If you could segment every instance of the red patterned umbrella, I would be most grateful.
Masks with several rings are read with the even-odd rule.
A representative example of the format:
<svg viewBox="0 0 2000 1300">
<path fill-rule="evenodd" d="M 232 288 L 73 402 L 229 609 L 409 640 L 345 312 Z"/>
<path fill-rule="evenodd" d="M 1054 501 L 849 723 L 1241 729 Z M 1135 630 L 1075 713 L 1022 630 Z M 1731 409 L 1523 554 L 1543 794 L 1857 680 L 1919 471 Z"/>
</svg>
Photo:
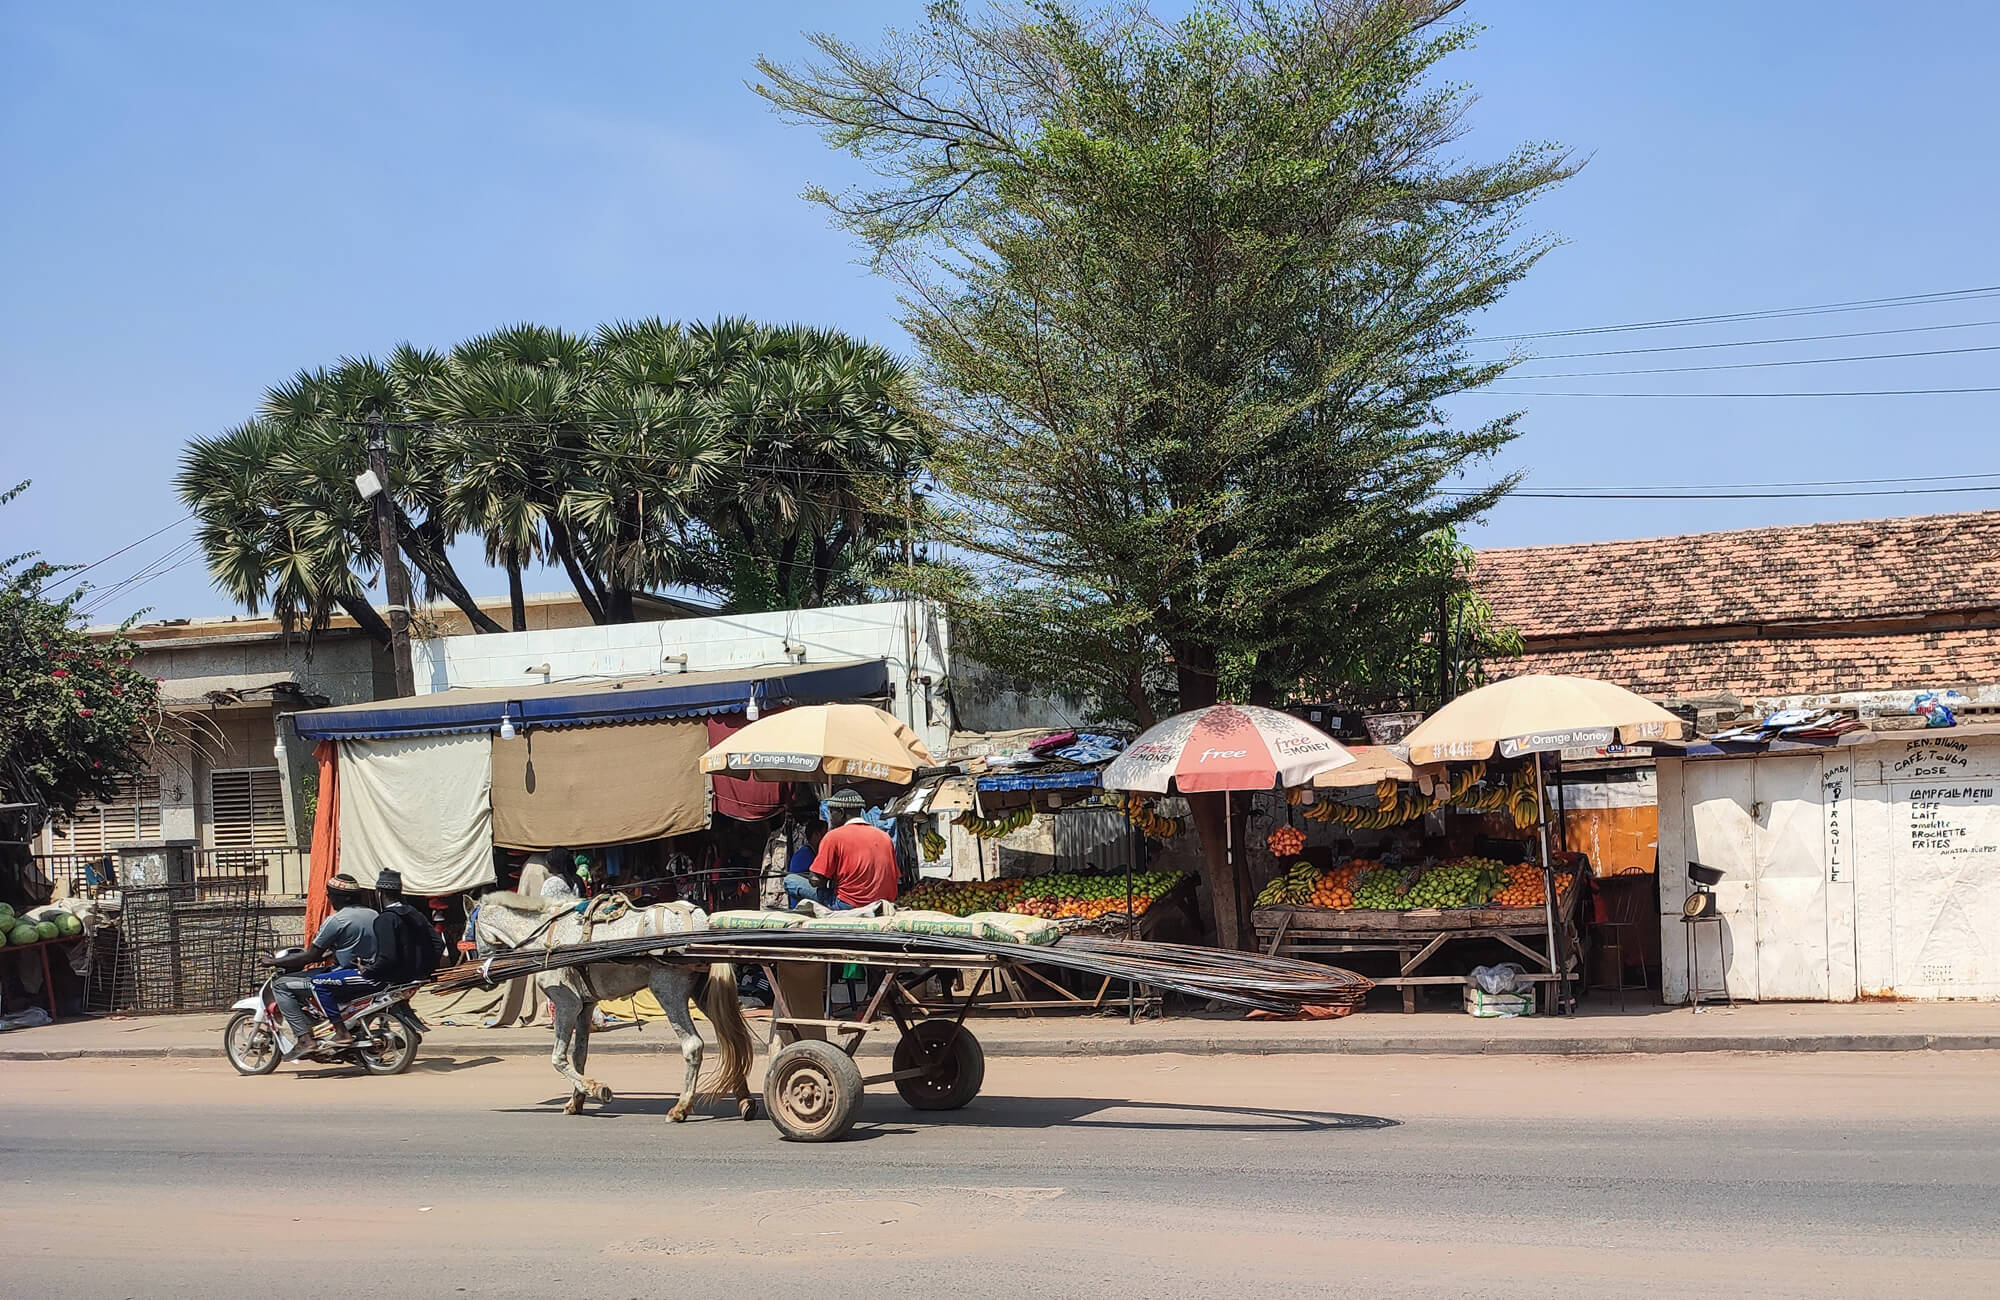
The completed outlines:
<svg viewBox="0 0 2000 1300">
<path fill-rule="evenodd" d="M 1172 789 L 1185 793 L 1268 789 L 1306 785 L 1315 776 L 1355 762 L 1353 755 L 1329 735 L 1290 715 L 1258 706 L 1222 704 L 1175 715 L 1143 733 L 1105 771 L 1101 780 L 1105 788 L 1165 793 Z"/>
</svg>

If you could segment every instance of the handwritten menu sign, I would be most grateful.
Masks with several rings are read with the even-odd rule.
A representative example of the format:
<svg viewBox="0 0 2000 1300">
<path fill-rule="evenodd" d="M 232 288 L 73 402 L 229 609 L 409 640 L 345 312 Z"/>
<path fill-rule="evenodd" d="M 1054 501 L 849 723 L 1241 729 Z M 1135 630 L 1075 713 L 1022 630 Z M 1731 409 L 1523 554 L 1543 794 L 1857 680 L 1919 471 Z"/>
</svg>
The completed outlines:
<svg viewBox="0 0 2000 1300">
<path fill-rule="evenodd" d="M 1885 761 L 1885 776 L 1892 781 L 1903 781 L 1963 777 L 1969 773 L 1969 746 L 1966 741 L 1944 737 L 1926 738 L 1906 742 L 1902 755 Z"/>
<path fill-rule="evenodd" d="M 1845 800 L 1851 776 L 1851 763 L 1845 760 L 1827 764 L 1822 781 L 1825 818 L 1827 878 L 1831 884 L 1846 880 L 1845 825 Z"/>
<path fill-rule="evenodd" d="M 1904 808 L 1908 851 L 1935 857 L 1956 857 L 1976 855 L 2000 855 L 2000 804 L 1995 804 L 2000 787 L 1990 782 L 1958 784 L 1910 785 L 1900 802 Z"/>
</svg>

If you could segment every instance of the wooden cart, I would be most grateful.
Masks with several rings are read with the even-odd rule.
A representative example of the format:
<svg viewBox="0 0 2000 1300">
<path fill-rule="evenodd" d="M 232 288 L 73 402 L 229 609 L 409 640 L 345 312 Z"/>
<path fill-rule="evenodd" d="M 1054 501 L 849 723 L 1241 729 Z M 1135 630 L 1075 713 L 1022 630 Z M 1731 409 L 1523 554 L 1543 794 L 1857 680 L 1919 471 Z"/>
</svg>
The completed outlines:
<svg viewBox="0 0 2000 1300">
<path fill-rule="evenodd" d="M 990 981 L 1017 964 L 995 957 L 960 955 L 939 958 L 836 947 L 788 949 L 777 959 L 770 949 L 711 942 L 687 950 L 705 960 L 762 964 L 773 990 L 772 1051 L 765 1073 L 764 1102 L 770 1121 L 788 1138 L 809 1142 L 836 1141 L 847 1133 L 859 1116 L 864 1090 L 870 1084 L 893 1083 L 904 1101 L 917 1110 L 958 1110 L 977 1096 L 984 1082 L 984 1054 L 965 1019 Z M 826 1012 L 831 972 L 849 964 L 881 971 L 881 982 L 857 1015 L 832 1019 Z M 945 971 L 979 971 L 970 989 L 948 1014 L 933 1015 L 911 988 Z M 853 1056 L 869 1032 L 891 1027 L 899 1034 L 889 1070 L 864 1076 Z"/>
<path fill-rule="evenodd" d="M 1549 954 L 1547 918 L 1541 906 L 1511 908 L 1421 909 L 1405 911 L 1284 907 L 1256 908 L 1251 914 L 1260 949 L 1268 955 L 1315 959 L 1360 952 L 1388 952 L 1398 954 L 1398 975 L 1372 979 L 1376 985 L 1402 988 L 1405 1013 L 1415 1012 L 1417 988 L 1424 985 L 1464 985 L 1465 975 L 1428 975 L 1419 972 L 1444 946 L 1455 940 L 1489 940 L 1505 945 L 1524 959 L 1526 980 L 1542 986 L 1544 1011 L 1549 999 L 1548 986 L 1557 980 L 1558 954 Z M 1572 886 L 1559 896 L 1556 916 L 1560 957 L 1574 982 L 1580 975 L 1580 945 L 1575 919 L 1582 888 L 1580 866 L 1572 869 Z"/>
</svg>

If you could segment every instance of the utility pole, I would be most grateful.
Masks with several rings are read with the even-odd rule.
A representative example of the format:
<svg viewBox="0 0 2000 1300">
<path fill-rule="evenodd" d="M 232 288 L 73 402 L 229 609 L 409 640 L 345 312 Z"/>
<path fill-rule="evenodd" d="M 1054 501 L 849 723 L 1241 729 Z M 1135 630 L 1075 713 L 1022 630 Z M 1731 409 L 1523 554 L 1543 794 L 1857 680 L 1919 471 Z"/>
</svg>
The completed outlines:
<svg viewBox="0 0 2000 1300">
<path fill-rule="evenodd" d="M 374 418 L 368 449 L 369 467 L 378 484 L 373 500 L 384 578 L 396 697 L 408 697 L 414 695 L 414 679 L 409 634 L 410 585 L 397 538 L 388 466 L 386 430 L 382 415 L 378 412 Z"/>
</svg>

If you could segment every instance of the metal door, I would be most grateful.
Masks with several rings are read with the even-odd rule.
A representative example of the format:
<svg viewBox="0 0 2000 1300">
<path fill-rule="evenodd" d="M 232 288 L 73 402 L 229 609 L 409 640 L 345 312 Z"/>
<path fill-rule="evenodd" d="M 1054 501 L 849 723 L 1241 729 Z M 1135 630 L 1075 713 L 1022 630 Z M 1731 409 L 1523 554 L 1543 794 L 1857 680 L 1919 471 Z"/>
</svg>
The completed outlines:
<svg viewBox="0 0 2000 1300">
<path fill-rule="evenodd" d="M 1688 761 L 1683 766 L 1686 859 L 1723 871 L 1726 876 L 1713 888 L 1723 920 L 1721 952 L 1717 954 L 1712 927 L 1678 925 L 1683 940 L 1697 930 L 1698 982 L 1705 991 L 1726 986 L 1733 998 L 1756 1000 L 1759 963 L 1753 959 L 1757 924 L 1755 880 L 1755 825 L 1752 813 L 1756 800 L 1754 761 Z M 1686 963 L 1684 943 L 1667 943 L 1668 960 Z M 1663 892 L 1662 905 L 1672 905 Z"/>
<path fill-rule="evenodd" d="M 1824 809 L 1823 760 L 1819 755 L 1765 756 L 1745 765 L 1755 768 L 1756 803 L 1753 807 L 1755 861 L 1757 996 L 1763 1000 L 1828 1000 L 1830 987 Z"/>
</svg>

